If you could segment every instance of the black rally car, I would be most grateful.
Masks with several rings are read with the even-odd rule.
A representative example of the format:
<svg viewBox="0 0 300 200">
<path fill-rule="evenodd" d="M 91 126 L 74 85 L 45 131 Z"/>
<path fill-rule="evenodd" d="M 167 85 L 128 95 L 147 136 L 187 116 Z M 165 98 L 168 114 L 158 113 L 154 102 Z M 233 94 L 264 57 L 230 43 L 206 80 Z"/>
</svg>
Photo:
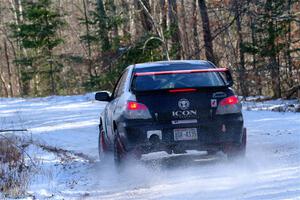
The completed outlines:
<svg viewBox="0 0 300 200">
<path fill-rule="evenodd" d="M 205 150 L 209 153 L 223 151 L 229 158 L 245 154 L 246 142 L 246 130 L 243 126 L 243 117 L 241 111 L 241 104 L 231 88 L 233 81 L 229 70 L 225 68 L 216 68 L 210 61 L 165 61 L 132 65 L 126 68 L 117 83 L 111 95 L 107 92 L 98 92 L 95 96 L 96 100 L 108 102 L 100 118 L 99 133 L 99 149 L 100 161 L 108 151 L 113 151 L 116 164 L 120 164 L 130 152 L 136 155 L 156 151 L 165 151 L 169 153 L 183 153 L 187 150 Z"/>
</svg>

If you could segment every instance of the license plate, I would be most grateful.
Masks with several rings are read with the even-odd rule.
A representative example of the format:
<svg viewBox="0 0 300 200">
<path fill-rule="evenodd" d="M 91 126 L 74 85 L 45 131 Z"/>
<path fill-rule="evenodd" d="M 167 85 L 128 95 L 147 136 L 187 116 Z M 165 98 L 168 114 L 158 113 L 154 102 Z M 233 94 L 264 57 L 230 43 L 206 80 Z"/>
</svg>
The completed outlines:
<svg viewBox="0 0 300 200">
<path fill-rule="evenodd" d="M 190 140 L 197 140 L 198 137 L 197 132 L 197 128 L 182 128 L 180 129 L 174 129 L 174 139 L 175 141 Z"/>
</svg>

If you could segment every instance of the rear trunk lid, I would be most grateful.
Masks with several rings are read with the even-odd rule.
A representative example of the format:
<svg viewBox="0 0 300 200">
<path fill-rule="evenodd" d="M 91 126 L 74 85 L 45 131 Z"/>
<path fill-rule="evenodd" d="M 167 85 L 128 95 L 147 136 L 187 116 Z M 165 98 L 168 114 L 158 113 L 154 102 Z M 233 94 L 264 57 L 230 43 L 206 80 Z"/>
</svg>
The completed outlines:
<svg viewBox="0 0 300 200">
<path fill-rule="evenodd" d="M 212 118 L 215 113 L 217 106 L 219 100 L 227 97 L 228 86 L 230 85 L 225 77 L 229 77 L 229 82 L 231 78 L 230 72 L 225 68 L 210 68 L 204 69 L 200 67 L 198 69 L 190 68 L 169 70 L 164 68 L 155 71 L 150 68 L 149 71 L 135 72 L 132 82 L 131 89 L 136 94 L 137 102 L 145 104 L 148 108 L 153 118 L 160 122 L 167 122 L 180 120 L 181 122 L 185 120 L 193 120 L 197 121 Z"/>
<path fill-rule="evenodd" d="M 215 113 L 217 105 L 218 100 L 223 98 L 227 96 L 225 92 L 219 91 L 219 94 L 224 94 L 217 97 L 213 97 L 217 92 L 213 90 L 198 90 L 191 92 L 176 92 L 174 93 L 167 90 L 165 91 L 161 91 L 138 93 L 136 95 L 137 102 L 142 103 L 147 106 L 154 120 L 163 123 L 173 122 L 171 123 L 182 122 L 192 122 L 194 121 L 211 119 Z"/>
</svg>

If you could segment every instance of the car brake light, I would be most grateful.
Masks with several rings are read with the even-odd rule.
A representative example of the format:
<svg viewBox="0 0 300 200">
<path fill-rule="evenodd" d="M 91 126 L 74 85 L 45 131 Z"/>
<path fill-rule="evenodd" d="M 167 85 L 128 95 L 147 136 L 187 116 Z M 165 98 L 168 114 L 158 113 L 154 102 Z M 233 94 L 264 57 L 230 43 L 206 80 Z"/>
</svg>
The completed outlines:
<svg viewBox="0 0 300 200">
<path fill-rule="evenodd" d="M 145 110 L 148 108 L 144 105 L 136 102 L 130 101 L 129 101 L 127 105 L 128 110 Z"/>
<path fill-rule="evenodd" d="M 133 101 L 128 101 L 126 107 L 125 113 L 125 117 L 129 119 L 148 119 L 152 118 L 152 117 L 146 105 Z"/>
<path fill-rule="evenodd" d="M 193 92 L 197 90 L 193 88 L 185 88 L 183 89 L 172 89 L 168 91 L 171 93 L 186 92 Z"/>
<path fill-rule="evenodd" d="M 216 113 L 217 115 L 230 114 L 239 113 L 241 112 L 242 106 L 239 102 L 238 98 L 235 96 L 231 96 L 226 98 L 225 98 L 221 100 L 217 108 Z"/>
<path fill-rule="evenodd" d="M 228 97 L 222 100 L 220 103 L 221 106 L 230 105 L 232 105 L 237 104 L 239 100 L 238 99 L 236 96 L 231 96 L 229 97 Z"/>
</svg>

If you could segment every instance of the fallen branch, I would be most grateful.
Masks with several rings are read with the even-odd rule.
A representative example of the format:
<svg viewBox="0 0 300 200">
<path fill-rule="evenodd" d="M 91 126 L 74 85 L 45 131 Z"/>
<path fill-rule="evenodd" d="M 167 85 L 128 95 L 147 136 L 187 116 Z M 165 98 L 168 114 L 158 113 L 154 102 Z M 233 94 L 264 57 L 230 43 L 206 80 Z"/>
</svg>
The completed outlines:
<svg viewBox="0 0 300 200">
<path fill-rule="evenodd" d="M 13 140 L 5 136 L 0 134 L 0 138 L 1 137 L 6 140 L 13 146 L 18 149 L 28 157 L 30 162 L 31 162 L 33 166 L 37 169 L 37 167 L 34 161 L 30 155 L 20 146 L 19 146 L 16 144 L 15 143 Z"/>
<path fill-rule="evenodd" d="M 26 129 L 2 129 L 1 128 L 0 133 L 3 132 L 25 132 L 29 130 Z"/>
<path fill-rule="evenodd" d="M 67 153 L 77 157 L 84 159 L 90 163 L 94 163 L 95 161 L 95 159 L 83 153 L 79 153 L 71 150 L 68 150 L 57 147 L 55 147 L 48 145 L 37 143 L 35 142 L 34 144 L 39 147 L 49 152 L 56 153 L 58 155 L 63 155 L 64 157 L 68 157 Z"/>
</svg>

